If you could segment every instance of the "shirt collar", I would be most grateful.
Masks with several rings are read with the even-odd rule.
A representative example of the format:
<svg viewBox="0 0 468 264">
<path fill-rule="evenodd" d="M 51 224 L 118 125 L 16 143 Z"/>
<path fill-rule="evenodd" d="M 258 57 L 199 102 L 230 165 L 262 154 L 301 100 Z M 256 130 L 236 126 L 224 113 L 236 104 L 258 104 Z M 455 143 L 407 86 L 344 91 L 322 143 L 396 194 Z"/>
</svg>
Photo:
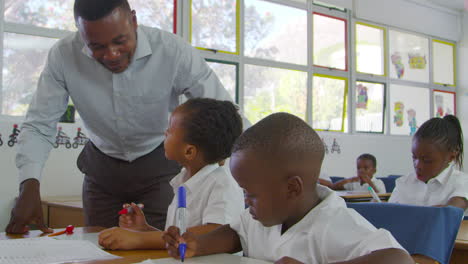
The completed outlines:
<svg viewBox="0 0 468 264">
<path fill-rule="evenodd" d="M 133 57 L 132 62 L 139 59 L 147 56 L 152 54 L 152 50 L 148 39 L 144 31 L 139 28 L 138 26 L 137 31 L 137 45 L 134 56 Z M 83 41 L 82 53 L 88 57 L 92 59 L 94 59 L 91 51 L 88 47 Z M 75 33 L 79 35 L 79 32 Z M 79 37 L 81 38 L 81 34 Z"/>
<path fill-rule="evenodd" d="M 440 184 L 444 185 L 446 184 L 448 180 L 450 175 L 452 174 L 453 168 L 453 163 L 450 163 L 448 167 L 446 168 L 441 172 L 434 178 L 429 180 L 428 183 L 435 181 L 439 182 Z"/>
<path fill-rule="evenodd" d="M 183 180 L 186 176 L 187 172 L 185 168 L 182 169 L 180 173 L 173 178 L 170 182 L 170 184 L 173 188 L 174 190 L 181 186 L 185 187 L 187 192 L 195 191 L 199 189 L 199 187 L 204 181 L 209 174 L 210 174 L 220 166 L 216 163 L 212 164 L 209 164 L 204 167 L 191 177 L 185 182 L 183 182 Z"/>
</svg>

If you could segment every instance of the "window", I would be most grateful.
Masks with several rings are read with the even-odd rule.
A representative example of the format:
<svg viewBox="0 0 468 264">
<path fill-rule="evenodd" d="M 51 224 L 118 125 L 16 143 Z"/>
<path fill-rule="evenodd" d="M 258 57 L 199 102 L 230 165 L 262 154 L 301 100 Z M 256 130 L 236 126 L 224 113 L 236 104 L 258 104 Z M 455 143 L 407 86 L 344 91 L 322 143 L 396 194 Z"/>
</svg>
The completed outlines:
<svg viewBox="0 0 468 264">
<path fill-rule="evenodd" d="M 391 63 L 390 70 L 390 78 L 428 83 L 429 81 L 429 71 L 428 67 L 429 61 L 429 42 L 427 38 L 415 35 L 392 30 L 390 30 L 390 48 L 389 59 Z"/>
<path fill-rule="evenodd" d="M 313 18 L 313 55 L 314 65 L 323 67 L 332 68 L 343 70 L 347 70 L 347 50 L 346 46 L 347 40 L 347 23 L 345 19 L 338 18 L 325 15 L 324 14 L 314 13 Z"/>
<path fill-rule="evenodd" d="M 433 43 L 433 82 L 437 84 L 448 86 L 455 86 L 455 64 L 455 46 L 454 44 L 438 40 L 433 40 L 432 45 Z"/>
<path fill-rule="evenodd" d="M 418 127 L 423 123 L 430 118 L 429 109 L 429 89 L 421 87 L 417 87 L 398 85 L 392 85 L 390 87 L 390 105 L 391 121 L 390 130 L 391 134 L 400 135 L 414 135 Z"/>
<path fill-rule="evenodd" d="M 136 11 L 137 19 L 139 24 L 152 27 L 156 27 L 169 32 L 175 32 L 174 9 L 176 0 L 150 0 L 152 1 L 144 0 L 128 0 L 131 7 L 133 9 Z M 74 2 L 69 0 L 67 1 Z"/>
<path fill-rule="evenodd" d="M 313 128 L 316 129 L 330 131 L 338 131 L 342 132 L 346 129 L 344 128 L 346 114 L 347 82 L 346 78 L 315 74 L 313 78 L 312 101 L 313 99 L 312 108 L 313 108 L 312 112 Z"/>
<path fill-rule="evenodd" d="M 213 70 L 229 93 L 234 102 L 238 102 L 238 98 L 237 94 L 238 88 L 238 64 L 229 62 L 214 60 L 207 59 L 208 64 Z"/>
<path fill-rule="evenodd" d="M 2 115 L 20 116 L 24 116 L 36 88 L 39 76 L 43 69 L 49 49 L 58 39 L 48 38 L 11 33 L 4 33 L 4 39 L 3 62 L 3 88 L 2 92 L 3 96 Z"/>
<path fill-rule="evenodd" d="M 356 83 L 355 112 L 356 132 L 365 132 L 384 133 L 384 123 L 385 101 L 385 85 L 381 83 L 358 81 Z"/>
<path fill-rule="evenodd" d="M 252 124 L 272 113 L 277 112 L 287 112 L 295 115 L 305 120 L 307 101 L 307 73 L 305 72 L 276 68 L 265 67 L 253 65 L 246 65 L 245 70 L 244 112 Z"/>
<path fill-rule="evenodd" d="M 4 21 L 49 28 L 54 28 L 73 31 L 76 30 L 73 15 L 73 5 L 74 1 L 66 0 L 68 1 L 60 0 L 24 0 L 20 1 L 16 0 L 5 0 L 4 13 Z"/>
<path fill-rule="evenodd" d="M 384 28 L 362 23 L 356 23 L 356 71 L 362 73 L 377 75 L 385 75 L 385 62 L 384 58 L 385 48 L 385 30 Z"/>
<path fill-rule="evenodd" d="M 307 11 L 286 6 L 258 0 L 245 0 L 245 54 L 246 56 L 298 64 L 307 65 Z"/>
<path fill-rule="evenodd" d="M 434 106 L 434 116 L 437 117 L 443 117 L 450 114 L 455 116 L 456 112 L 456 94 L 455 92 L 451 92 L 438 90 L 434 90 L 433 94 Z"/>
<path fill-rule="evenodd" d="M 239 39 L 238 32 L 239 19 L 238 8 L 239 4 L 238 1 L 228 0 L 191 0 L 191 9 L 190 28 L 191 32 L 190 37 L 192 45 L 197 47 L 229 53 L 238 54 L 239 52 L 238 37 Z"/>
</svg>

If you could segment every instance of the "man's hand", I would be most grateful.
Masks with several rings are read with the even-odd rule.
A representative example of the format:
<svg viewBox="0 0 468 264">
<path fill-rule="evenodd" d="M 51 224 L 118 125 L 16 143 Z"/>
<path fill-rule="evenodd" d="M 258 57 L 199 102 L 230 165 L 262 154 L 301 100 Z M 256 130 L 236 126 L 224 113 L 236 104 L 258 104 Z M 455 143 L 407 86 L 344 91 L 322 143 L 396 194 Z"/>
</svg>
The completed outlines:
<svg viewBox="0 0 468 264">
<path fill-rule="evenodd" d="M 170 226 L 168 230 L 164 232 L 163 238 L 166 244 L 166 248 L 170 256 L 177 259 L 180 259 L 178 248 L 180 243 L 186 243 L 187 247 L 186 248 L 185 258 L 193 257 L 195 255 L 197 247 L 197 241 L 194 234 L 189 232 L 182 234 L 182 236 L 179 235 L 179 228 L 174 226 Z"/>
<path fill-rule="evenodd" d="M 21 183 L 20 188 L 20 192 L 19 196 L 16 201 L 15 205 L 11 212 L 11 216 L 10 221 L 5 231 L 8 233 L 17 234 L 23 234 L 29 231 L 29 224 L 35 224 L 43 233 L 50 233 L 54 231 L 47 227 L 44 222 L 43 217 L 40 195 L 39 181 L 36 179 L 28 179 Z"/>
<path fill-rule="evenodd" d="M 275 262 L 275 264 L 303 264 L 303 263 L 293 258 L 287 257 L 282 257 L 282 258 Z"/>
</svg>

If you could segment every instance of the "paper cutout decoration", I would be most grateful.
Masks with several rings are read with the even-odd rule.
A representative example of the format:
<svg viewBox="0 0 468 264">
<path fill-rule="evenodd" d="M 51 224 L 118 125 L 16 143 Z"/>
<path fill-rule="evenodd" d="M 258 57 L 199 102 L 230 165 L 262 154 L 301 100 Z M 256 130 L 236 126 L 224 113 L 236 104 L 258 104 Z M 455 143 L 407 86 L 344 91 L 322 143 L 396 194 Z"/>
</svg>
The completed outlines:
<svg viewBox="0 0 468 264">
<path fill-rule="evenodd" d="M 7 143 L 9 147 L 13 147 L 17 142 L 17 138 L 20 132 L 20 131 L 17 124 L 14 124 L 13 127 L 12 134 L 9 135 L 9 139 L 8 143 Z"/>
<path fill-rule="evenodd" d="M 392 56 L 391 54 L 391 59 L 392 63 L 395 67 L 397 75 L 397 77 L 401 79 L 403 77 L 405 69 L 404 65 L 403 65 L 401 56 L 399 52 L 395 52 Z"/>
<path fill-rule="evenodd" d="M 324 148 L 325 154 L 328 154 L 329 152 L 328 146 L 323 138 L 320 140 L 322 140 Z"/>
<path fill-rule="evenodd" d="M 56 138 L 56 142 L 53 145 L 54 148 L 58 148 L 60 144 L 61 145 L 66 145 L 64 146 L 68 149 L 71 148 L 72 144 L 71 146 L 70 138 L 64 131 L 63 133 L 62 127 L 58 127 Z"/>
<path fill-rule="evenodd" d="M 401 102 L 395 102 L 394 107 L 394 111 L 395 113 L 394 118 L 394 122 L 397 127 L 402 127 L 404 120 L 404 104 Z"/>
<path fill-rule="evenodd" d="M 76 149 L 80 145 L 85 145 L 89 140 L 84 133 L 81 132 L 81 128 L 79 126 L 77 129 L 77 135 L 78 136 L 74 137 L 72 147 Z"/>
<path fill-rule="evenodd" d="M 445 116 L 444 109 L 444 99 L 442 95 L 436 95 L 434 96 L 436 112 L 436 117 L 441 117 Z"/>
<path fill-rule="evenodd" d="M 420 54 L 416 53 L 409 53 L 408 56 L 408 63 L 410 68 L 413 69 L 425 69 L 427 64 L 426 57 L 427 56 L 421 56 Z"/>
<path fill-rule="evenodd" d="M 358 95 L 357 97 L 356 108 L 359 109 L 367 109 L 368 99 L 368 88 L 362 84 L 361 83 L 356 86 Z"/>
<path fill-rule="evenodd" d="M 408 124 L 410 128 L 410 136 L 413 136 L 415 133 L 417 129 L 416 112 L 414 109 L 410 109 L 407 111 L 408 117 Z"/>
<path fill-rule="evenodd" d="M 333 140 L 333 143 L 331 149 L 331 153 L 337 152 L 337 154 L 340 154 L 341 152 L 340 146 L 337 141 L 335 137 Z"/>
</svg>

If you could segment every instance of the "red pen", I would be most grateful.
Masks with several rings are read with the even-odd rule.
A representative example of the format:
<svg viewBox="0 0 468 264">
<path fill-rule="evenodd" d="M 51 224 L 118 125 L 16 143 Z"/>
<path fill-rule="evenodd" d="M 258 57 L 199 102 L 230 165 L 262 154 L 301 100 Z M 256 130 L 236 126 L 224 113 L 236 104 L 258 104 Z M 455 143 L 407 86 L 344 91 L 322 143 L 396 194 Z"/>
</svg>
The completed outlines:
<svg viewBox="0 0 468 264">
<path fill-rule="evenodd" d="M 61 235 L 66 233 L 68 235 L 73 234 L 74 227 L 73 225 L 69 225 L 64 229 L 66 230 L 64 230 L 47 235 L 50 237 Z"/>
<path fill-rule="evenodd" d="M 132 206 L 130 206 L 128 207 L 123 209 L 118 212 L 119 215 L 132 213 L 133 211 L 133 210 Z M 137 206 L 141 209 L 143 208 L 143 204 L 137 204 Z"/>
</svg>

